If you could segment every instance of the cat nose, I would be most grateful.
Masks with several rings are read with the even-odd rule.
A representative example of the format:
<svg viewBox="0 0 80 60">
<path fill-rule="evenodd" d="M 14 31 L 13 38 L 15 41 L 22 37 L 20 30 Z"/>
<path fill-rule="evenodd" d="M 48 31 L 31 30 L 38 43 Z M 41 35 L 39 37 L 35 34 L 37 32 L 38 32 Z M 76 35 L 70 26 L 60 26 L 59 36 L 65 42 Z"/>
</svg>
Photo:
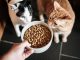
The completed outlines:
<svg viewBox="0 0 80 60">
<path fill-rule="evenodd" d="M 49 27 L 53 28 L 52 27 L 52 22 L 48 22 Z"/>
<path fill-rule="evenodd" d="M 19 18 L 22 14 L 22 12 L 17 12 L 16 14 Z"/>
<path fill-rule="evenodd" d="M 48 22 L 48 25 L 51 26 L 52 26 L 52 22 Z"/>
<path fill-rule="evenodd" d="M 21 17 L 25 19 L 25 16 L 21 16 Z"/>
</svg>

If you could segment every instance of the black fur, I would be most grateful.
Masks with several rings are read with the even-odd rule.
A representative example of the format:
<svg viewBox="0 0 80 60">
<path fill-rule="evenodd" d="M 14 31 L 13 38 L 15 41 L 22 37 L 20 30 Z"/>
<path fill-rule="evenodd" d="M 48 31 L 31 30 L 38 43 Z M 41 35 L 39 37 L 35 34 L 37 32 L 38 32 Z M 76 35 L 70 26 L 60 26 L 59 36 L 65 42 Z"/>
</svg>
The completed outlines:
<svg viewBox="0 0 80 60">
<path fill-rule="evenodd" d="M 25 6 L 26 8 L 27 6 L 30 13 L 31 15 L 32 13 L 31 1 L 29 0 L 24 0 L 19 2 L 20 4 L 18 8 L 19 11 L 15 14 L 19 17 L 23 15 L 21 14 L 23 14 L 25 10 L 24 11 Z M 16 5 L 16 4 L 15 3 L 15 5 Z"/>
</svg>

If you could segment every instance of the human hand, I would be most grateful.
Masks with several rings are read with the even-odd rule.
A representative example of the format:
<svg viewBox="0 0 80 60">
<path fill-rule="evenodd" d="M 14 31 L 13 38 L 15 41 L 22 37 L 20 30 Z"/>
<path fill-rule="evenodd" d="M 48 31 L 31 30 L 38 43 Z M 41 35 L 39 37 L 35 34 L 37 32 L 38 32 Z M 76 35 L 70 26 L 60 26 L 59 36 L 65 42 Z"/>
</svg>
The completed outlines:
<svg viewBox="0 0 80 60">
<path fill-rule="evenodd" d="M 2 57 L 2 60 L 23 60 L 27 58 L 34 52 L 32 48 L 30 48 L 31 45 L 27 42 L 22 42 L 24 43 L 14 45 L 11 50 Z"/>
</svg>

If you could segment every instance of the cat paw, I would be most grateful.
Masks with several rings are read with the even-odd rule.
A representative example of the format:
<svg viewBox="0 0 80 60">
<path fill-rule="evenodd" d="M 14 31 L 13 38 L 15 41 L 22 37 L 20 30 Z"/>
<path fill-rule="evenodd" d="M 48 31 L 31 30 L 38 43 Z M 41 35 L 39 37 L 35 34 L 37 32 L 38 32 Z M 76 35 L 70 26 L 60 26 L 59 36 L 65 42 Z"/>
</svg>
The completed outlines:
<svg viewBox="0 0 80 60">
<path fill-rule="evenodd" d="M 62 42 L 66 43 L 67 41 L 67 39 L 63 39 Z"/>
<path fill-rule="evenodd" d="M 40 21 L 43 21 L 44 23 L 45 20 L 42 14 L 40 16 Z"/>
<path fill-rule="evenodd" d="M 22 34 L 17 34 L 18 37 L 22 36 L 20 35 Z"/>
<path fill-rule="evenodd" d="M 55 43 L 59 43 L 59 40 L 55 40 Z"/>
</svg>

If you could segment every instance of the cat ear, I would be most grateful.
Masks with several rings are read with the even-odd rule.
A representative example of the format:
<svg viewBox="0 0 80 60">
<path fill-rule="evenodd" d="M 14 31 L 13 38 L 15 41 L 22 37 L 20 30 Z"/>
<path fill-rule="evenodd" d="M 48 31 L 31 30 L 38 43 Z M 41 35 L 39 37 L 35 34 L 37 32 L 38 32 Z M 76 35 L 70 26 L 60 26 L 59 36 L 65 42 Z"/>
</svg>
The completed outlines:
<svg viewBox="0 0 80 60">
<path fill-rule="evenodd" d="M 61 7 L 59 3 L 56 1 L 54 1 L 54 8 L 55 10 Z"/>
<path fill-rule="evenodd" d="M 67 10 L 66 10 L 62 7 L 61 6 L 57 1 L 54 1 L 54 10 L 55 10 L 59 9 L 64 11 L 66 15 L 62 18 L 64 19 L 68 18 L 66 19 L 71 19 L 71 16 Z"/>
<path fill-rule="evenodd" d="M 16 6 L 17 7 L 21 4 L 19 3 L 17 3 Z"/>
<path fill-rule="evenodd" d="M 20 4 L 21 3 L 17 3 L 13 4 L 9 4 L 9 5 L 13 11 L 14 10 L 17 9 Z"/>
<path fill-rule="evenodd" d="M 13 10 L 17 9 L 16 8 L 16 5 L 13 4 L 9 4 L 10 8 Z"/>
</svg>

